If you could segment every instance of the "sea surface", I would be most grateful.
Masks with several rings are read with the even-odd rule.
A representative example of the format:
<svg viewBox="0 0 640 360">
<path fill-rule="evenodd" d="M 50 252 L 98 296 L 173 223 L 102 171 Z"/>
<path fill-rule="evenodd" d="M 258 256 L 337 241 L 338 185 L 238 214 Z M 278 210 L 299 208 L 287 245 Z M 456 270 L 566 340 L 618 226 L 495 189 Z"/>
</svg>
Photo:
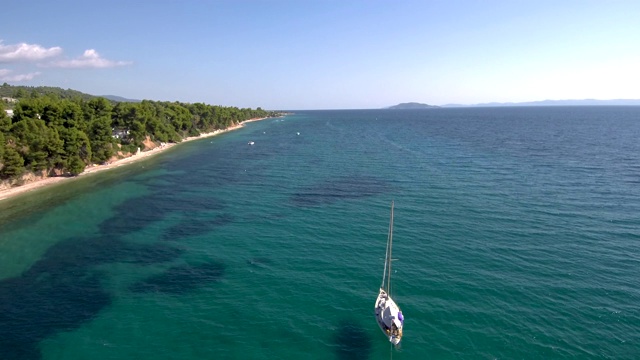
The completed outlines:
<svg viewBox="0 0 640 360">
<path fill-rule="evenodd" d="M 300 111 L 286 117 L 250 123 L 240 130 L 180 145 L 147 160 L 109 171 L 85 176 L 0 203 L 0 359 L 30 360 L 79 359 L 443 359 L 640 359 L 640 107 L 538 107 L 399 110 Z M 391 201 L 395 201 L 393 295 L 405 315 L 404 339 L 398 348 L 392 348 L 377 326 L 372 310 L 381 280 Z"/>
</svg>

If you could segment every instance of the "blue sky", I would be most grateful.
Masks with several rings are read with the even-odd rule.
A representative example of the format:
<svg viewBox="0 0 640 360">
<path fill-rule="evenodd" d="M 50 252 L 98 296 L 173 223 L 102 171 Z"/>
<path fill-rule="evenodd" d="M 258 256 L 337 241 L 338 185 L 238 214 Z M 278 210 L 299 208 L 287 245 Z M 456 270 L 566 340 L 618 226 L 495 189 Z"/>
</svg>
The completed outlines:
<svg viewBox="0 0 640 360">
<path fill-rule="evenodd" d="M 54 1 L 13 1 L 3 4 L 0 31 L 0 81 L 15 85 L 56 86 L 98 95 L 117 95 L 129 98 L 190 102 L 269 109 L 328 109 L 379 108 L 412 101 L 436 105 L 571 99 L 640 99 L 640 1 L 338 1 L 328 0 L 268 1 L 190 1 L 63 1 Z"/>
</svg>

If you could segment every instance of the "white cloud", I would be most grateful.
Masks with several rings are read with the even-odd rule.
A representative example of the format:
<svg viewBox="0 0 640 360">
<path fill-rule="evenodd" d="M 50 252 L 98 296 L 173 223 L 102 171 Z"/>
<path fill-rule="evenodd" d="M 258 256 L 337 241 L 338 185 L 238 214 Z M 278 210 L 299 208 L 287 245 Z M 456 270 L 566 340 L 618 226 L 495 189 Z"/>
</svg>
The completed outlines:
<svg viewBox="0 0 640 360">
<path fill-rule="evenodd" d="M 35 72 L 24 74 L 13 74 L 13 71 L 8 69 L 0 69 L 0 81 L 6 81 L 15 82 L 28 81 L 41 74 L 39 73 L 41 72 Z"/>
<path fill-rule="evenodd" d="M 82 56 L 69 60 L 63 60 L 51 62 L 48 66 L 64 68 L 108 68 L 120 66 L 130 65 L 132 62 L 122 61 L 114 61 L 106 59 L 101 57 L 95 49 L 89 49 L 84 52 Z"/>
<path fill-rule="evenodd" d="M 10 45 L 4 45 L 1 39 L 0 42 L 0 63 L 31 61 L 37 61 L 56 56 L 62 53 L 62 48 L 58 47 L 45 48 L 37 44 L 32 44 L 22 43 Z"/>
</svg>

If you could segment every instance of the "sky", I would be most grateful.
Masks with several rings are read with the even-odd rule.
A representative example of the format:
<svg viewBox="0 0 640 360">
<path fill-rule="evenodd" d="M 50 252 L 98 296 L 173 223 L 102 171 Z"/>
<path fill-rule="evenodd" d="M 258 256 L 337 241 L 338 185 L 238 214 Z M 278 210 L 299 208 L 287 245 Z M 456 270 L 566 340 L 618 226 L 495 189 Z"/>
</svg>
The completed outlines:
<svg viewBox="0 0 640 360">
<path fill-rule="evenodd" d="M 0 84 L 69 88 L 95 95 L 116 95 L 133 99 L 191 102 L 275 110 L 383 108 L 404 102 L 418 102 L 434 105 L 578 99 L 640 99 L 640 1 L 546 1 L 470 1 L 444 0 L 440 1 L 250 0 L 209 1 L 205 0 L 68 1 L 10 0 L 2 5 L 0 25 Z"/>
</svg>

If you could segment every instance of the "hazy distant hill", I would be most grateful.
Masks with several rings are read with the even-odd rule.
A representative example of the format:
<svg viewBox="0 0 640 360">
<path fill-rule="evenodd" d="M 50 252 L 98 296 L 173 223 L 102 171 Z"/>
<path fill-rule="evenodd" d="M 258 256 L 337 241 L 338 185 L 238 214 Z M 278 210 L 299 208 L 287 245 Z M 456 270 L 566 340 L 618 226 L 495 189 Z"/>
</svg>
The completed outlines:
<svg viewBox="0 0 640 360">
<path fill-rule="evenodd" d="M 113 95 L 101 95 L 99 96 L 107 99 L 110 100 L 117 102 L 135 102 L 133 103 L 141 102 L 141 100 L 124 98 L 124 97 Z"/>
<path fill-rule="evenodd" d="M 435 108 L 439 106 L 435 106 L 421 103 L 413 102 L 410 102 L 406 103 L 400 103 L 400 104 L 388 107 L 388 109 L 416 109 Z"/>
<path fill-rule="evenodd" d="M 513 103 L 515 102 L 499 103 L 500 102 L 483 103 L 470 105 L 450 104 L 444 105 L 444 107 L 504 107 L 527 106 L 640 106 L 640 100 L 636 99 L 622 99 L 606 100 L 585 99 L 581 100 L 549 100 L 526 102 L 521 102 Z"/>
<path fill-rule="evenodd" d="M 129 99 L 123 97 L 112 95 L 93 95 L 70 89 L 63 89 L 58 87 L 44 86 L 32 86 L 10 85 L 6 83 L 0 86 L 0 96 L 5 97 L 10 97 L 18 99 L 27 98 L 35 96 L 43 96 L 52 95 L 64 99 L 70 99 L 79 98 L 85 100 L 89 100 L 98 97 L 102 97 L 115 102 L 141 102 L 141 100 Z"/>
</svg>

